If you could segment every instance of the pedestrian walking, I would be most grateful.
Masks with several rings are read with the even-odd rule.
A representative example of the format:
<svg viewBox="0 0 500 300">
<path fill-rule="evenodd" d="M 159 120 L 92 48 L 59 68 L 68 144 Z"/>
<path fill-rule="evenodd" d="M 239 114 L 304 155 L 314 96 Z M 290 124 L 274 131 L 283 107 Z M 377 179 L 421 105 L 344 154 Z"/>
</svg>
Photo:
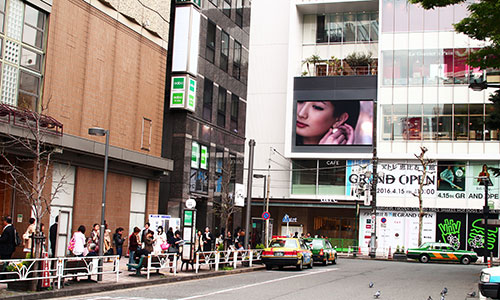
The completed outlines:
<svg viewBox="0 0 500 300">
<path fill-rule="evenodd" d="M 56 216 L 55 219 L 55 223 L 50 226 L 49 231 L 49 238 L 50 242 L 51 256 L 52 258 L 56 257 L 56 243 L 57 239 L 58 223 L 58 216 Z"/>
<path fill-rule="evenodd" d="M 133 264 L 135 263 L 134 258 L 134 253 L 140 249 L 139 244 L 140 246 L 139 234 L 141 231 L 138 227 L 134 227 L 133 233 L 129 236 L 129 264 Z M 134 269 L 129 267 L 128 270 L 130 271 L 134 271 Z"/>
<path fill-rule="evenodd" d="M 29 224 L 30 224 L 23 235 L 23 241 L 24 247 L 23 252 L 27 254 L 25 255 L 29 255 L 26 253 L 31 253 L 32 249 L 32 236 L 36 231 L 35 218 L 30 218 L 29 220 Z"/>
<path fill-rule="evenodd" d="M 123 244 L 125 239 L 122 237 L 124 229 L 122 227 L 118 227 L 115 231 L 114 235 L 113 236 L 113 241 L 117 253 L 116 253 L 119 257 L 119 259 L 121 259 L 123 250 Z"/>
<path fill-rule="evenodd" d="M 84 225 L 80 225 L 77 230 L 73 235 L 68 246 L 68 250 L 70 250 L 73 255 L 79 257 L 84 256 L 84 254 L 86 247 L 86 239 L 85 235 L 86 229 Z"/>
<path fill-rule="evenodd" d="M 0 239 L 0 259 L 11 259 L 12 254 L 15 250 L 16 244 L 16 233 L 15 229 L 12 224 L 12 218 L 9 216 L 3 216 L 2 219 L 3 230 Z"/>
</svg>

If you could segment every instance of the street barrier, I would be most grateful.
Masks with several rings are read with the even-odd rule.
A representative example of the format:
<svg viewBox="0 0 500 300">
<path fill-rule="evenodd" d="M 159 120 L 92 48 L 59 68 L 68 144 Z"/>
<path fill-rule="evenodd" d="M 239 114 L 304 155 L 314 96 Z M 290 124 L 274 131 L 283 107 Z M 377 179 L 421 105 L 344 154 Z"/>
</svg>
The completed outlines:
<svg viewBox="0 0 500 300">
<path fill-rule="evenodd" d="M 94 256 L 90 257 L 70 257 L 27 259 L 20 259 L 0 260 L 0 283 L 5 283 L 21 281 L 44 280 L 57 281 L 57 288 L 60 289 L 61 285 L 65 278 L 85 276 L 89 277 L 101 274 L 116 274 L 116 282 L 119 278 L 119 261 L 118 256 Z M 112 264 L 103 264 L 99 266 L 99 259 L 111 260 Z"/>
<path fill-rule="evenodd" d="M 221 266 L 230 266 L 236 269 L 239 265 L 248 266 L 252 266 L 255 261 L 261 261 L 262 249 L 250 249 L 248 250 L 231 250 L 221 251 L 199 252 L 196 253 L 195 268 L 195 272 L 198 273 L 201 267 L 207 266 L 211 269 L 214 268 L 217 272 Z"/>
<path fill-rule="evenodd" d="M 155 255 L 151 254 L 148 255 L 147 270 L 147 279 L 151 278 L 150 277 L 150 273 L 155 270 L 156 270 L 158 274 L 160 270 L 165 269 L 173 269 L 174 276 L 177 274 L 178 256 L 176 253 L 170 254 L 159 254 Z"/>
</svg>

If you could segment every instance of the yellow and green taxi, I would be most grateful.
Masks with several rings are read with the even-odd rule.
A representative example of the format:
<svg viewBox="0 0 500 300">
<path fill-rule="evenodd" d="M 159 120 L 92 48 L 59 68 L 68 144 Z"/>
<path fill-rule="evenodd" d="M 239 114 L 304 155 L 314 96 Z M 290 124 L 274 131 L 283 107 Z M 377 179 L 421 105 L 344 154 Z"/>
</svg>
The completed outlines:
<svg viewBox="0 0 500 300">
<path fill-rule="evenodd" d="M 306 244 L 310 247 L 312 252 L 314 261 L 318 263 L 322 262 L 323 265 L 327 265 L 329 263 L 336 264 L 337 254 L 336 250 L 332 246 L 328 239 L 320 238 L 309 238 L 305 240 Z"/>
<path fill-rule="evenodd" d="M 466 265 L 472 262 L 476 262 L 478 258 L 477 254 L 474 251 L 456 250 L 448 243 L 437 243 L 430 242 L 422 244 L 419 248 L 411 248 L 407 250 L 407 257 L 413 259 L 418 259 L 421 263 L 426 263 L 431 260 L 434 261 L 454 261 L 459 262 Z"/>
<path fill-rule="evenodd" d="M 266 269 L 269 270 L 276 266 L 277 266 L 281 269 L 285 266 L 294 266 L 300 271 L 306 264 L 309 268 L 313 268 L 313 260 L 312 253 L 307 245 L 302 239 L 294 238 L 275 238 L 270 241 L 269 247 L 264 249 L 262 253 L 262 262 L 266 265 Z"/>
</svg>

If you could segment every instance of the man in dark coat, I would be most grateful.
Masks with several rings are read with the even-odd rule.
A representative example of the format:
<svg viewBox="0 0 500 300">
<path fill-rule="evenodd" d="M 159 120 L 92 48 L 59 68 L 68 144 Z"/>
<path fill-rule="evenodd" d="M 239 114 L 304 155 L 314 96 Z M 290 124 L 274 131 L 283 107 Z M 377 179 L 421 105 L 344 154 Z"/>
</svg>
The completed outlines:
<svg viewBox="0 0 500 300">
<path fill-rule="evenodd" d="M 56 249 L 57 232 L 58 228 L 58 216 L 56 216 L 55 221 L 55 223 L 50 226 L 49 232 L 49 236 L 51 253 L 51 257 L 55 257 Z"/>
<path fill-rule="evenodd" d="M 207 252 L 208 251 L 212 251 L 212 244 L 214 240 L 214 236 L 213 235 L 210 231 L 210 228 L 208 227 L 205 228 L 205 232 L 203 235 L 203 251 Z"/>
<path fill-rule="evenodd" d="M 12 218 L 8 216 L 2 217 L 3 227 L 3 231 L 0 237 L 0 259 L 10 259 L 15 249 L 15 230 L 12 224 Z"/>
</svg>

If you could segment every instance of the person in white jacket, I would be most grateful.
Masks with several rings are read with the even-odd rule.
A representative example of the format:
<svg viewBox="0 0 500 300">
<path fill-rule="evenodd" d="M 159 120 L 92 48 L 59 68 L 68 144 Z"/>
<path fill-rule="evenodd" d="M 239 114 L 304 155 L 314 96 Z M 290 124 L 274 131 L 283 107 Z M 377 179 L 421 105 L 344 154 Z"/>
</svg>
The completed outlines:
<svg viewBox="0 0 500 300">
<path fill-rule="evenodd" d="M 72 253 L 75 256 L 83 256 L 86 246 L 85 248 L 86 240 L 85 233 L 86 229 L 84 225 L 80 225 L 78 229 L 73 235 L 72 240 L 74 240 L 74 244 L 73 248 Z"/>
</svg>

